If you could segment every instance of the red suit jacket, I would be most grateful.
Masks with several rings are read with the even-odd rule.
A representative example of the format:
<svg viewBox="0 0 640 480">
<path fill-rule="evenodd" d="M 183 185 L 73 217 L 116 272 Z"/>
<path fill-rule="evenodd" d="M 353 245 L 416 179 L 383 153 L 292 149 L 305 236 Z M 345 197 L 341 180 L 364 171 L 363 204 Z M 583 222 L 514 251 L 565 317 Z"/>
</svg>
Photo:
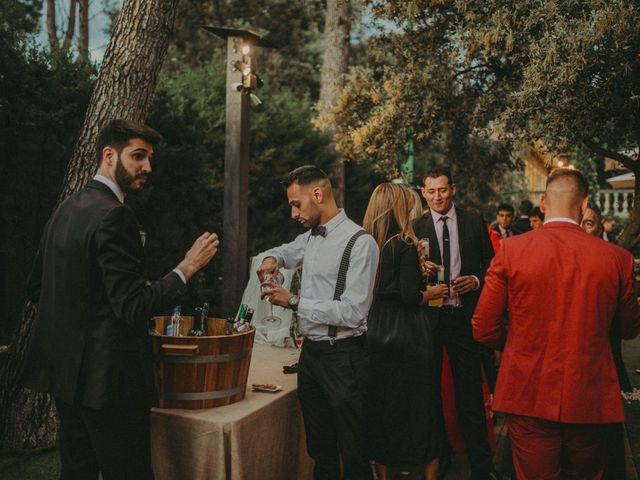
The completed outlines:
<svg viewBox="0 0 640 480">
<path fill-rule="evenodd" d="M 633 278 L 633 256 L 626 250 L 587 234 L 576 225 L 566 222 L 557 221 L 545 224 L 543 228 L 504 240 L 485 277 L 485 284 L 472 320 L 474 339 L 504 350 L 494 397 L 493 410 L 565 423 L 607 423 L 625 421 L 619 385 L 610 344 L 610 333 L 615 317 L 623 339 L 634 338 L 640 330 L 640 315 Z M 508 308 L 508 326 L 501 320 Z"/>
</svg>

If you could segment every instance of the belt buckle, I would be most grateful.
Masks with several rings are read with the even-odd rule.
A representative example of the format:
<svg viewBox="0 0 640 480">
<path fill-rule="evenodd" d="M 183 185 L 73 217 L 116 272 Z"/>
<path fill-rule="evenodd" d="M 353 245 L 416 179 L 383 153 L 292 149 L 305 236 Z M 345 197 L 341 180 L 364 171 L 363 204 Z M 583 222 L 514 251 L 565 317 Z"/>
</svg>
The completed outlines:
<svg viewBox="0 0 640 480">
<path fill-rule="evenodd" d="M 334 346 L 335 344 L 336 338 L 334 337 L 329 337 L 329 342 L 330 346 Z"/>
</svg>

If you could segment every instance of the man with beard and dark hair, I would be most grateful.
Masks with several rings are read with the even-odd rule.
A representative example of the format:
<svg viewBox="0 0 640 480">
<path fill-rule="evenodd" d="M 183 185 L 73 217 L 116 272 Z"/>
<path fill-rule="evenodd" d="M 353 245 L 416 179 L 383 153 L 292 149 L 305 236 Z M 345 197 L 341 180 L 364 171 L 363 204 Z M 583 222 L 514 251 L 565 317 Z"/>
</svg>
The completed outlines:
<svg viewBox="0 0 640 480">
<path fill-rule="evenodd" d="M 133 209 L 123 203 L 126 194 L 142 189 L 151 171 L 150 160 L 161 137 L 154 129 L 122 120 L 113 120 L 100 132 L 97 143 L 98 173 L 86 186 L 61 203 L 46 226 L 37 258 L 29 280 L 28 297 L 40 305 L 22 381 L 26 387 L 53 395 L 60 420 L 59 446 L 62 464 L 61 478 L 96 479 L 100 471 L 104 480 L 125 478 L 152 479 L 149 430 L 150 407 L 154 399 L 151 355 L 147 341 L 147 322 L 150 317 L 178 303 L 189 279 L 209 262 L 216 252 L 219 242 L 216 234 L 205 233 L 199 237 L 176 268 L 158 281 L 149 284 L 142 276 L 143 240 Z"/>
<path fill-rule="evenodd" d="M 379 250 L 375 240 L 346 216 L 344 210 L 338 208 L 332 193 L 331 182 L 322 170 L 314 166 L 302 166 L 290 172 L 284 182 L 292 217 L 309 230 L 298 236 L 291 242 L 265 252 L 263 261 L 257 273 L 264 286 L 270 288 L 262 297 L 274 304 L 297 311 L 299 329 L 305 339 L 298 367 L 298 394 L 304 419 L 308 452 L 315 462 L 314 475 L 315 480 L 330 480 L 340 478 L 340 459 L 346 480 L 371 479 L 371 473 L 365 437 L 365 377 L 367 356 L 365 343 L 366 317 L 373 298 L 373 291 L 379 258 Z M 265 279 L 265 275 L 277 273 L 279 267 L 296 268 L 304 262 L 299 297 Z"/>
</svg>

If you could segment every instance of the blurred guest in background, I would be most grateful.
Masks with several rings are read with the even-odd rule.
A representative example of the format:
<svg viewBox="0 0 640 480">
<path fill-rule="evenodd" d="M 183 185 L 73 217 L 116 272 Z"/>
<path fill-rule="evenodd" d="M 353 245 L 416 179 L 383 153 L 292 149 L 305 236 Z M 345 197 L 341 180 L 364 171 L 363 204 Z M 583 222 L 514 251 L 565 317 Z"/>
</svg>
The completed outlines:
<svg viewBox="0 0 640 480">
<path fill-rule="evenodd" d="M 523 199 L 518 207 L 517 218 L 513 222 L 511 227 L 514 235 L 521 234 L 531 230 L 532 228 L 530 224 L 530 217 L 533 206 L 532 202 L 527 199 Z"/>
<path fill-rule="evenodd" d="M 529 215 L 529 220 L 530 226 L 532 230 L 536 230 L 543 226 L 544 220 L 544 213 L 540 209 L 540 208 L 536 206 L 531 211 Z"/>
</svg>

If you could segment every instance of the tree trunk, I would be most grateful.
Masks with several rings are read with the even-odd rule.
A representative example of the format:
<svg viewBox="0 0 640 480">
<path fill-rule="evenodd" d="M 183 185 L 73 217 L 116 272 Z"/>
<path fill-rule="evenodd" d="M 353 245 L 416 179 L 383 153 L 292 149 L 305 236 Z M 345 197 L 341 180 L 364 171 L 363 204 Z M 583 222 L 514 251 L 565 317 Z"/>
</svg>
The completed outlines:
<svg viewBox="0 0 640 480">
<path fill-rule="evenodd" d="M 55 5 L 55 0 L 47 0 L 47 31 L 49 43 L 52 50 L 58 49 L 58 42 L 56 26 Z"/>
<path fill-rule="evenodd" d="M 89 0 L 79 0 L 79 30 L 78 45 L 79 59 L 84 60 L 89 60 L 89 54 Z"/>
<path fill-rule="evenodd" d="M 325 46 L 321 76 L 319 107 L 320 112 L 334 108 L 344 85 L 346 75 L 348 67 L 350 40 L 350 34 L 352 18 L 352 9 L 350 0 L 327 0 L 324 35 Z M 332 175 L 335 181 L 334 190 L 337 202 L 340 206 L 344 205 L 345 182 L 344 173 L 344 164 L 341 158 L 338 158 L 332 169 Z"/>
<path fill-rule="evenodd" d="M 96 169 L 94 146 L 98 130 L 111 119 L 122 118 L 141 123 L 145 118 L 153 98 L 158 75 L 166 53 L 177 10 L 178 0 L 126 0 L 119 15 L 96 83 L 74 153 L 69 163 L 59 201 L 82 188 L 93 176 Z M 57 427 L 51 399 L 48 395 L 36 394 L 20 387 L 17 382 L 24 363 L 24 356 L 30 340 L 30 334 L 36 310 L 28 301 L 25 306 L 22 321 L 12 338 L 10 346 L 0 370 L 0 450 L 24 451 L 51 447 L 55 441 Z"/>
</svg>

